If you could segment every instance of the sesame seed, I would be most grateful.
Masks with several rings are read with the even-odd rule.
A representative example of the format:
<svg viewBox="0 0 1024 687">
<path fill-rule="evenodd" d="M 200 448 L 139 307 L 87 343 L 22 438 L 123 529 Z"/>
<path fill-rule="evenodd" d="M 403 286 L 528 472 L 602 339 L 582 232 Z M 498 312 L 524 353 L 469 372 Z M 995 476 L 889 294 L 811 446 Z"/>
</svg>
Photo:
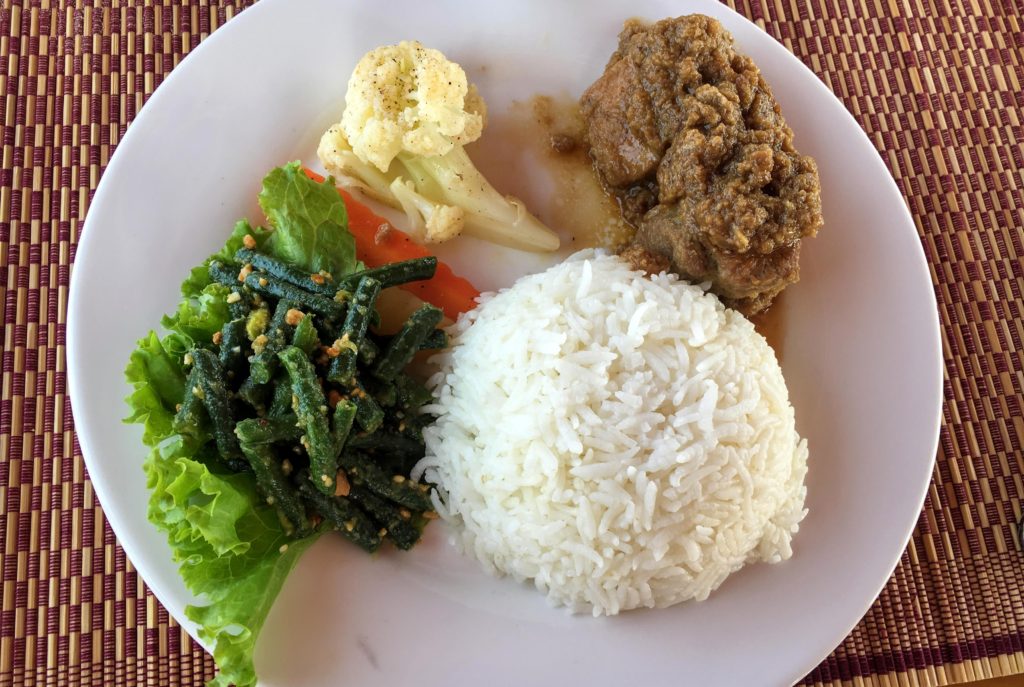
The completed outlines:
<svg viewBox="0 0 1024 687">
<path fill-rule="evenodd" d="M 288 544 L 283 544 L 279 549 L 279 553 L 285 553 L 288 549 Z"/>
<path fill-rule="evenodd" d="M 227 296 L 226 301 L 227 303 L 231 304 L 239 302 L 241 299 L 241 295 L 237 291 L 233 291 Z"/>
</svg>

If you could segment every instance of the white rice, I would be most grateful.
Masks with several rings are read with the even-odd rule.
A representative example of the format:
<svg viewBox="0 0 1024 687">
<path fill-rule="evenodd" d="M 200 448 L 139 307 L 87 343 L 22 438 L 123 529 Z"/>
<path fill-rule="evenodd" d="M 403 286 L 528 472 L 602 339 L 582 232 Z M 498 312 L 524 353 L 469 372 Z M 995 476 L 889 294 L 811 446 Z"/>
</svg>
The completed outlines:
<svg viewBox="0 0 1024 687">
<path fill-rule="evenodd" d="M 541 274 L 524 277 L 511 288 L 489 297 L 454 326 L 451 350 L 437 357 L 441 370 L 430 380 L 436 401 L 425 409 L 439 418 L 425 433 L 427 454 L 413 472 L 438 485 L 433 499 L 440 515 L 455 529 L 457 542 L 491 572 L 531 581 L 554 603 L 599 615 L 640 607 L 663 607 L 690 599 L 703 600 L 733 572 L 753 561 L 779 562 L 792 556 L 791 539 L 804 515 L 807 447 L 797 434 L 787 389 L 774 353 L 748 320 L 723 306 L 714 295 L 665 275 L 647 279 L 616 257 L 585 250 Z"/>
</svg>

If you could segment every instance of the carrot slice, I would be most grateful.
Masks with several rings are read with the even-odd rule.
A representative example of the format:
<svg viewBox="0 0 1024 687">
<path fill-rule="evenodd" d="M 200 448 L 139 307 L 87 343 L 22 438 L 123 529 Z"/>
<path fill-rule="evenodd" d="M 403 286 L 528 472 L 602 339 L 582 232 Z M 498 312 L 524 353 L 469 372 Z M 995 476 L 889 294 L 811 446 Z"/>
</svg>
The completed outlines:
<svg viewBox="0 0 1024 687">
<path fill-rule="evenodd" d="M 375 213 L 367 206 L 357 201 L 345 190 L 337 188 L 347 207 L 349 229 L 355 238 L 357 257 L 370 268 L 394 262 L 433 255 L 422 246 L 414 242 L 409 236 Z M 475 298 L 481 294 L 469 281 L 455 274 L 448 265 L 439 261 L 433 278 L 399 286 L 401 288 L 442 309 L 447 317 L 454 320 L 462 313 L 473 309 L 476 305 Z M 322 184 L 324 177 L 306 168 L 305 173 L 313 180 Z"/>
</svg>

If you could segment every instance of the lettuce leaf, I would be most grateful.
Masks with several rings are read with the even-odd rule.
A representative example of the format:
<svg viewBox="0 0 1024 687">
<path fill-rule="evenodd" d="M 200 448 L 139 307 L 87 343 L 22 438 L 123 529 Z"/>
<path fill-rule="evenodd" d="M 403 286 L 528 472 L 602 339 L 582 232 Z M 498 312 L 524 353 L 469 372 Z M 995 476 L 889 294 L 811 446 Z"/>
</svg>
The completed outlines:
<svg viewBox="0 0 1024 687">
<path fill-rule="evenodd" d="M 126 400 L 132 411 L 124 421 L 143 425 L 143 442 L 152 449 L 144 464 L 150 495 L 147 518 L 167 534 L 174 558 L 187 587 L 204 600 L 201 606 L 188 606 L 185 614 L 199 626 L 200 637 L 211 645 L 219 670 L 210 687 L 249 687 L 256 682 L 252 655 L 259 633 L 288 573 L 318 534 L 297 541 L 288 538 L 276 511 L 259 496 L 251 473 L 225 473 L 210 443 L 173 433 L 173 418 L 187 388 L 184 355 L 196 345 L 205 345 L 230 317 L 226 301 L 230 288 L 212 281 L 207 267 L 213 259 L 231 261 L 247 235 L 254 237 L 258 248 L 313 273 L 324 269 L 339 278 L 359 268 L 343 202 L 331 184 L 317 184 L 305 176 L 297 162 L 272 171 L 265 179 L 260 201 L 273 229 L 254 227 L 244 220 L 238 223 L 222 249 L 192 270 L 181 286 L 183 299 L 177 310 L 161 320 L 168 333 L 161 338 L 155 331 L 140 339 L 124 373 L 133 390 Z"/>
<path fill-rule="evenodd" d="M 155 332 L 151 332 L 137 343 L 137 349 L 132 352 L 125 374 L 133 389 L 132 394 L 126 399 L 133 412 L 124 421 L 143 425 L 143 442 L 148 446 L 153 446 L 172 433 L 172 423 L 176 405 L 184 397 L 186 377 L 182 363 L 183 356 L 167 350 L 178 344 L 180 335 L 171 334 L 162 342 Z"/>
<path fill-rule="evenodd" d="M 220 330 L 224 323 L 230 319 L 228 304 L 226 299 L 230 292 L 229 287 L 219 283 L 211 283 L 202 288 L 195 298 L 186 299 L 181 302 L 175 314 L 163 317 L 162 324 L 167 329 L 184 335 L 197 342 L 209 342 L 214 334 Z"/>
<path fill-rule="evenodd" d="M 190 590 L 204 597 L 204 606 L 188 606 L 185 614 L 199 626 L 201 639 L 214 646 L 214 657 L 220 670 L 210 687 L 247 686 L 257 683 L 252 658 L 258 635 L 287 575 L 316 536 L 297 541 L 287 538 L 275 510 L 260 500 L 249 474 L 217 474 L 195 456 L 195 447 L 181 437 L 175 435 L 153 450 L 144 465 L 151 494 L 148 517 L 166 530 L 183 579 Z"/>
<path fill-rule="evenodd" d="M 232 262 L 235 254 L 243 245 L 243 240 L 246 235 L 252 236 L 256 242 L 257 249 L 262 250 L 271 232 L 260 227 L 253 227 L 248 221 L 243 219 L 237 222 L 230 236 L 222 249 L 208 258 L 200 265 L 192 269 L 189 276 L 181 285 L 182 294 L 186 299 L 199 297 L 203 291 L 212 281 L 209 275 L 208 266 L 214 260 L 225 262 Z M 347 224 L 343 225 L 347 230 Z"/>
<path fill-rule="evenodd" d="M 330 178 L 319 184 L 308 177 L 297 161 L 273 170 L 265 177 L 259 199 L 260 205 L 275 230 L 268 240 L 267 250 L 279 258 L 313 273 L 325 271 L 336 277 L 347 275 L 358 269 L 354 238 L 349 231 L 339 231 L 339 227 L 347 227 L 347 212 L 343 200 Z"/>
</svg>

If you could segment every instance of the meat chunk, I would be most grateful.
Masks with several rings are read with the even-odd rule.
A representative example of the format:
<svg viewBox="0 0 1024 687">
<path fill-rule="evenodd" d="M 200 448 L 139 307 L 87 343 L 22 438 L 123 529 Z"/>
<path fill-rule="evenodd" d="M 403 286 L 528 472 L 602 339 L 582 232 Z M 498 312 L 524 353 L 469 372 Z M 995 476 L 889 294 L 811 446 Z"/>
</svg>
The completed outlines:
<svg viewBox="0 0 1024 687">
<path fill-rule="evenodd" d="M 663 154 L 663 147 L 650 104 L 646 100 L 638 66 L 627 60 L 610 63 L 601 79 L 601 98 L 588 101 L 584 95 L 583 108 L 588 124 L 591 153 L 598 165 L 606 182 L 615 187 L 627 186 L 642 180 L 656 170 Z"/>
<path fill-rule="evenodd" d="M 581 103 L 591 155 L 603 182 L 619 199 L 625 218 L 638 229 L 633 244 L 668 259 L 672 270 L 693 281 L 708 281 L 727 304 L 749 315 L 765 309 L 782 289 L 799 279 L 799 241 L 815 235 L 822 224 L 819 178 L 814 160 L 795 151 L 792 134 L 769 87 L 752 61 L 734 50 L 731 35 L 714 19 L 701 15 L 691 15 L 647 25 L 635 20 L 627 21 L 604 74 L 582 95 Z"/>
<path fill-rule="evenodd" d="M 669 260 L 662 255 L 652 253 L 639 246 L 634 244 L 625 248 L 618 256 L 625 260 L 634 270 L 640 270 L 650 275 L 656 275 L 669 270 L 671 266 Z"/>
</svg>

